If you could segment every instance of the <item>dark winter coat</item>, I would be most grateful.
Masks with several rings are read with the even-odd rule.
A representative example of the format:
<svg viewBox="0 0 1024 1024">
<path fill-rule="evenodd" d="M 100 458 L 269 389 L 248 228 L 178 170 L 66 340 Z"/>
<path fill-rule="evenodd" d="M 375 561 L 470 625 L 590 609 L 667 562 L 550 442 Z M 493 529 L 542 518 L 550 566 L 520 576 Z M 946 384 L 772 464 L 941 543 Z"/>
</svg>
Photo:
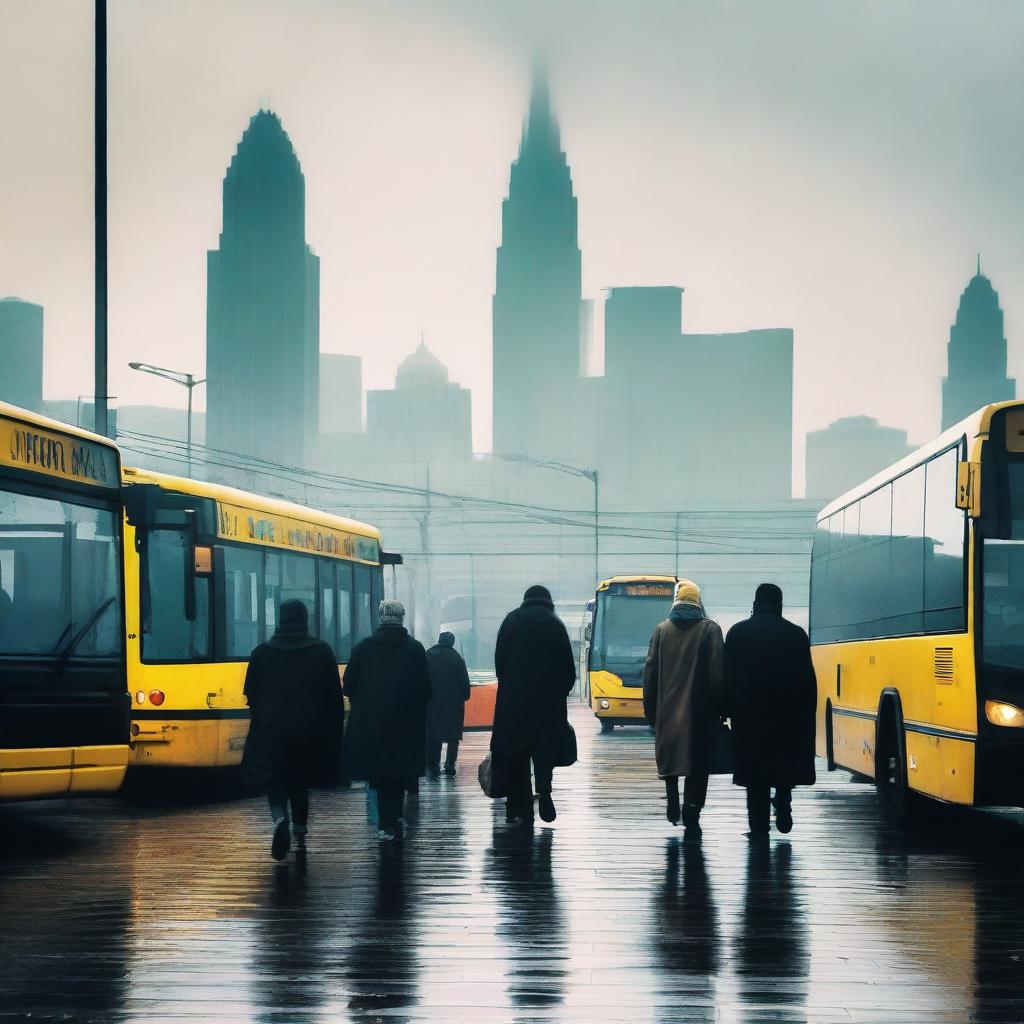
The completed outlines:
<svg viewBox="0 0 1024 1024">
<path fill-rule="evenodd" d="M 389 624 L 380 626 L 376 632 L 355 646 L 345 672 L 345 692 L 351 704 L 351 713 L 345 741 L 345 764 L 350 778 L 377 781 L 406 781 L 421 777 L 425 770 L 425 731 L 426 707 L 431 695 L 431 685 L 426 655 L 422 645 L 408 634 L 403 626 Z"/>
<path fill-rule="evenodd" d="M 307 786 L 315 782 L 334 783 L 340 766 L 343 727 L 345 713 L 338 664 L 329 644 L 303 633 L 291 635 L 279 633 L 252 651 L 246 673 L 244 692 L 251 711 L 251 721 L 242 759 L 242 777 L 247 785 L 265 789 L 276 784 Z"/>
<path fill-rule="evenodd" d="M 814 749 L 817 688 L 807 633 L 776 611 L 762 610 L 755 605 L 753 616 L 731 627 L 725 645 L 727 705 L 732 724 L 734 755 L 734 783 L 741 786 L 762 785 L 785 787 L 815 783 Z"/>
<path fill-rule="evenodd" d="M 495 651 L 497 688 L 491 749 L 495 755 L 535 755 L 548 749 L 567 719 L 566 699 L 576 683 L 576 665 L 567 631 L 548 600 L 530 599 L 508 614 L 499 629 Z"/>
<path fill-rule="evenodd" d="M 723 636 L 720 627 L 694 606 L 676 605 L 668 618 L 654 629 L 644 670 L 644 710 L 648 721 L 655 729 L 655 757 L 660 777 L 699 775 L 710 773 L 712 743 L 724 706 Z"/>
<path fill-rule="evenodd" d="M 427 650 L 426 654 L 432 689 L 432 694 L 427 708 L 426 729 L 427 742 L 446 743 L 460 740 L 463 735 L 465 706 L 471 695 L 471 688 L 468 671 L 464 660 L 452 646 L 440 643 Z"/>
</svg>

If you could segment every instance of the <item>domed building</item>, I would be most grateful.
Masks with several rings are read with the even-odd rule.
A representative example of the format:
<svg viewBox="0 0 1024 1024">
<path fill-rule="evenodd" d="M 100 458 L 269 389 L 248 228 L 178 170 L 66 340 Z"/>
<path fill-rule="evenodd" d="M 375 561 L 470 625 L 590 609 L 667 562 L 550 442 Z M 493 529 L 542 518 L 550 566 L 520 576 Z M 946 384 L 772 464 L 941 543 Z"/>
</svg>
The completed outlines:
<svg viewBox="0 0 1024 1024">
<path fill-rule="evenodd" d="M 976 273 L 962 293 L 955 321 L 951 328 L 948 346 L 948 373 L 942 383 L 942 431 L 947 429 L 986 404 L 1014 399 L 1016 381 L 1007 377 L 1007 342 L 1004 336 L 1004 320 L 997 293 L 988 278 L 981 273 L 979 257 Z"/>
<path fill-rule="evenodd" d="M 471 391 L 451 381 L 448 369 L 421 341 L 417 349 L 401 363 L 397 371 L 394 389 L 369 391 L 367 395 L 367 431 L 370 448 L 375 458 L 390 461 L 415 462 L 450 462 L 469 458 L 472 452 Z"/>
</svg>

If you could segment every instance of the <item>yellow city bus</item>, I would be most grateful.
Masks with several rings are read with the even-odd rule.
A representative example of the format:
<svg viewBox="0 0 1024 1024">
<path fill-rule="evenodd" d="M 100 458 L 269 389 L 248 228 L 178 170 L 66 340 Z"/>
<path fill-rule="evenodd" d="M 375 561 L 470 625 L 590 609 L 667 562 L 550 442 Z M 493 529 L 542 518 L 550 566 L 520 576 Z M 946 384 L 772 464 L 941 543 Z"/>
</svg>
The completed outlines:
<svg viewBox="0 0 1024 1024">
<path fill-rule="evenodd" d="M 644 665 L 655 626 L 666 618 L 671 608 L 677 577 L 668 575 L 619 575 L 601 581 L 597 589 L 590 622 L 585 626 L 585 636 L 590 640 L 586 660 L 587 664 L 590 704 L 604 734 L 611 732 L 616 725 L 645 724 L 642 694 Z"/>
<path fill-rule="evenodd" d="M 0 402 L 0 672 L 0 800 L 29 799 L 115 791 L 122 783 L 127 762 L 129 726 L 125 668 L 119 453 L 111 441 Z"/>
<path fill-rule="evenodd" d="M 810 631 L 819 689 L 817 750 L 828 762 L 872 777 L 897 821 L 911 815 L 919 795 L 964 805 L 1024 805 L 1024 402 L 989 405 L 880 474 L 831 503 L 819 514 L 812 553 Z"/>
<path fill-rule="evenodd" d="M 382 553 L 376 528 L 324 512 L 222 486 L 125 467 L 124 471 L 128 684 L 131 697 L 131 765 L 208 768 L 239 764 L 250 719 L 243 691 L 246 662 L 253 648 L 273 633 L 280 602 L 300 598 L 309 608 L 311 631 L 330 643 L 343 667 L 355 642 L 373 632 L 383 588 L 383 564 L 401 560 Z"/>
</svg>

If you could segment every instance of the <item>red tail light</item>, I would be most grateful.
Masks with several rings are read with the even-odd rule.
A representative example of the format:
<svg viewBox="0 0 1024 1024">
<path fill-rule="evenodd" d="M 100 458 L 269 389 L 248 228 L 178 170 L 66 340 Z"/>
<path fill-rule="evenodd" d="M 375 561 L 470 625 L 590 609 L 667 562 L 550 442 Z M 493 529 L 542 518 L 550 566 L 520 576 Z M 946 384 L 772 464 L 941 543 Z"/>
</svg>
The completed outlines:
<svg viewBox="0 0 1024 1024">
<path fill-rule="evenodd" d="M 154 690 L 149 693 L 149 702 L 155 706 L 161 706 L 166 698 L 163 692 L 158 690 Z"/>
</svg>

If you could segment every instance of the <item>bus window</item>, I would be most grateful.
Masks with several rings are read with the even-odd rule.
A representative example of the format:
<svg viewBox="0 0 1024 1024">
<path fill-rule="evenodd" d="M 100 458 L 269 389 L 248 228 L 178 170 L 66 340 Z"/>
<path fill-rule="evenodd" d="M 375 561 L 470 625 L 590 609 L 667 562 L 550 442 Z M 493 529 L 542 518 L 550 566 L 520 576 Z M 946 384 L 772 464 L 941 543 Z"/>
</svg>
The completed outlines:
<svg viewBox="0 0 1024 1024">
<path fill-rule="evenodd" d="M 982 634 L 985 666 L 1014 671 L 1024 670 L 1024 541 L 1006 541 L 986 538 L 984 542 L 984 585 L 983 600 L 984 618 Z"/>
<path fill-rule="evenodd" d="M 335 574 L 335 565 L 326 559 L 319 559 L 317 563 L 318 589 L 319 598 L 318 605 L 318 636 L 331 646 L 332 651 L 337 651 L 337 608 Z"/>
<path fill-rule="evenodd" d="M 228 659 L 246 659 L 260 641 L 259 616 L 259 579 L 263 558 L 262 551 L 233 546 L 224 546 L 225 595 L 225 654 Z"/>
<path fill-rule="evenodd" d="M 928 632 L 960 630 L 966 628 L 964 597 L 965 512 L 955 506 L 958 450 L 954 449 L 935 457 L 927 465 L 925 514 L 924 585 L 925 628 Z"/>
<path fill-rule="evenodd" d="M 192 577 L 195 601 L 195 619 L 189 622 L 185 613 L 185 596 L 187 560 L 192 557 L 191 530 L 153 529 L 146 534 L 145 561 L 141 568 L 147 581 L 144 586 L 149 596 L 147 613 L 142 624 L 142 656 L 145 661 L 189 661 L 208 658 L 209 654 L 209 577 Z"/>
<path fill-rule="evenodd" d="M 372 582 L 371 570 L 367 565 L 354 565 L 355 583 L 355 638 L 356 642 L 370 635 L 373 630 L 373 614 L 371 608 Z"/>
<path fill-rule="evenodd" d="M 289 600 L 300 600 L 306 605 L 310 626 L 315 628 L 316 618 L 316 566 L 314 558 L 303 555 L 286 554 L 281 556 L 282 574 L 280 590 L 278 597 L 278 605 Z"/>
<path fill-rule="evenodd" d="M 337 588 L 338 645 L 336 651 L 339 662 L 344 663 L 348 661 L 353 647 L 353 566 L 346 562 L 339 562 L 335 567 Z"/>
<path fill-rule="evenodd" d="M 371 570 L 371 598 L 370 603 L 371 621 L 372 629 L 376 629 L 379 624 L 378 618 L 379 612 L 379 606 L 383 598 L 384 583 L 383 578 L 383 568 L 376 567 Z"/>
<path fill-rule="evenodd" d="M 893 481 L 891 546 L 890 553 L 891 575 L 887 592 L 887 617 L 889 624 L 886 635 L 915 634 L 923 631 L 924 521 L 925 468 L 920 466 Z"/>
</svg>

